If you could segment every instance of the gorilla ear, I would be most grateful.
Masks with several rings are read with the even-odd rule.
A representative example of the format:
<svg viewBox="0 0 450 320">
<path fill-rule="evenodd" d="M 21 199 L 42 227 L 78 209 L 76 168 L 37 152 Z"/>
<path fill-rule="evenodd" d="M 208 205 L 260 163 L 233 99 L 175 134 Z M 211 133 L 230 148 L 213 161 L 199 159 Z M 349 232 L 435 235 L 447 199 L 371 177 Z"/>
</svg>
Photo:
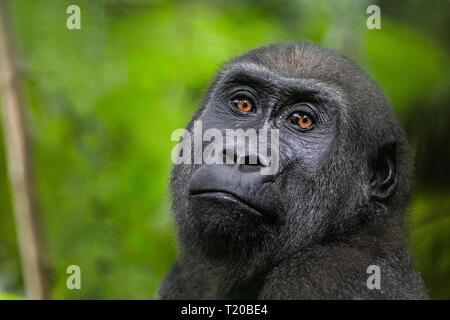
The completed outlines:
<svg viewBox="0 0 450 320">
<path fill-rule="evenodd" d="M 376 160 L 372 167 L 373 167 L 373 173 L 371 181 L 372 197 L 380 200 L 388 198 L 392 194 L 396 187 L 397 183 L 396 148 L 396 144 L 392 143 L 384 146 L 380 149 Z"/>
</svg>

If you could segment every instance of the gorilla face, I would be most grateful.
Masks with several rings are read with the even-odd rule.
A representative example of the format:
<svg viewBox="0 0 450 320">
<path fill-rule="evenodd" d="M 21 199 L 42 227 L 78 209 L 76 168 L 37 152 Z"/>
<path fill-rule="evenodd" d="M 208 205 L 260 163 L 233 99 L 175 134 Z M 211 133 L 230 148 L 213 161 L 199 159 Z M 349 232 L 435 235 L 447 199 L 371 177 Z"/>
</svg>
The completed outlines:
<svg viewBox="0 0 450 320">
<path fill-rule="evenodd" d="M 207 254 L 217 256 L 250 254 L 256 250 L 260 253 L 275 248 L 285 254 L 331 235 L 338 235 L 356 227 L 368 218 L 368 212 L 374 212 L 380 202 L 387 201 L 379 208 L 385 208 L 398 180 L 395 141 L 401 133 L 397 132 L 398 126 L 380 89 L 352 62 L 325 49 L 304 42 L 302 46 L 286 44 L 257 49 L 230 62 L 219 74 L 210 89 L 203 105 L 192 120 L 201 121 L 203 134 L 209 129 L 217 129 L 225 138 L 227 129 L 260 130 L 277 131 L 279 139 L 269 145 L 269 151 L 278 155 L 278 170 L 271 175 L 261 175 L 261 168 L 270 167 L 272 159 L 247 142 L 244 153 L 231 152 L 234 164 L 225 163 L 230 149 L 236 152 L 236 143 L 225 142 L 222 152 L 216 152 L 215 156 L 224 158 L 223 164 L 175 164 L 172 177 L 175 217 L 182 243 L 185 247 L 198 248 Z M 186 128 L 192 132 L 192 121 Z M 344 72 L 347 80 L 341 81 Z M 193 148 L 191 155 L 199 151 Z"/>
</svg>

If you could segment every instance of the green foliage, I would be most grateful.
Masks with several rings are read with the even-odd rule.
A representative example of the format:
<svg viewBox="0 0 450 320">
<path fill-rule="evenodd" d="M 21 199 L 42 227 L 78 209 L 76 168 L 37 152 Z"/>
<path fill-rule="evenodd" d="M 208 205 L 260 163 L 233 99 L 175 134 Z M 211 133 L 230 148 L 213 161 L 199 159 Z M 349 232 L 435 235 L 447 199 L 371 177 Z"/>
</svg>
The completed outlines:
<svg viewBox="0 0 450 320">
<path fill-rule="evenodd" d="M 329 6 L 327 1 L 282 1 L 278 7 L 268 0 L 256 6 L 253 1 L 219 2 L 214 5 L 204 2 L 87 1 L 50 0 L 46 1 L 14 0 L 13 15 L 22 57 L 23 79 L 30 108 L 27 113 L 37 177 L 37 189 L 46 228 L 46 242 L 53 269 L 53 299 L 154 298 L 160 282 L 177 256 L 167 189 L 171 164 L 170 153 L 175 143 L 170 140 L 172 131 L 185 125 L 197 107 L 216 69 L 226 60 L 248 49 L 268 43 L 288 40 L 309 39 L 343 51 L 369 70 L 385 89 L 402 121 L 409 120 L 409 104 L 418 100 L 425 102 L 432 98 L 435 83 L 448 71 L 448 52 L 432 39 L 391 19 L 383 19 L 383 30 L 367 31 L 365 24 L 365 4 L 346 0 Z M 449 262 L 448 231 L 449 193 L 430 194 L 422 191 L 414 207 L 411 240 L 417 263 L 434 297 L 449 298 Z M 0 143 L 0 288 L 23 294 L 6 173 L 4 147 Z M 82 17 L 82 30 L 67 30 L 65 9 L 71 4 L 79 4 Z M 66 267 L 72 264 L 81 266 L 82 290 L 67 290 L 66 285 Z"/>
<path fill-rule="evenodd" d="M 416 268 L 422 273 L 432 297 L 439 299 L 448 299 L 450 296 L 450 290 L 448 285 L 450 277 L 450 243 L 449 239 L 450 221 L 450 192 L 444 193 L 434 193 L 430 194 L 425 192 L 419 195 L 416 200 L 412 211 L 411 220 L 411 247 L 414 254 Z"/>
<path fill-rule="evenodd" d="M 0 292 L 0 300 L 23 300 L 23 298 L 12 294 L 9 294 Z"/>
<path fill-rule="evenodd" d="M 423 101 L 430 98 L 436 89 L 436 83 L 447 74 L 450 66 L 448 54 L 442 46 L 418 31 L 384 19 L 383 24 L 383 32 L 366 32 L 365 50 L 369 61 L 370 73 L 384 89 L 391 101 L 398 116 L 403 119 L 417 101 Z"/>
</svg>

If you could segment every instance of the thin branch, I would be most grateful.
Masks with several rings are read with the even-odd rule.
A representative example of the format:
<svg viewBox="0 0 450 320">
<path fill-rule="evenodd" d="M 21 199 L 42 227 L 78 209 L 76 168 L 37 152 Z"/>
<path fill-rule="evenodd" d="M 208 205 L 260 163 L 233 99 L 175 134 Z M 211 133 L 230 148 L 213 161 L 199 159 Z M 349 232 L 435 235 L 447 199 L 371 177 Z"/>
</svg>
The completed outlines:
<svg viewBox="0 0 450 320">
<path fill-rule="evenodd" d="M 27 297 L 31 299 L 48 299 L 48 278 L 45 273 L 41 236 L 41 231 L 38 226 L 38 211 L 33 190 L 33 182 L 30 161 L 28 143 L 25 127 L 23 111 L 26 107 L 22 96 L 18 79 L 18 72 L 15 62 L 17 55 L 14 49 L 12 31 L 8 19 L 9 18 L 6 0 L 0 0 L 0 73 L 1 79 L 3 127 L 7 157 L 8 172 L 11 185 L 13 206 L 17 232 L 22 269 Z"/>
</svg>

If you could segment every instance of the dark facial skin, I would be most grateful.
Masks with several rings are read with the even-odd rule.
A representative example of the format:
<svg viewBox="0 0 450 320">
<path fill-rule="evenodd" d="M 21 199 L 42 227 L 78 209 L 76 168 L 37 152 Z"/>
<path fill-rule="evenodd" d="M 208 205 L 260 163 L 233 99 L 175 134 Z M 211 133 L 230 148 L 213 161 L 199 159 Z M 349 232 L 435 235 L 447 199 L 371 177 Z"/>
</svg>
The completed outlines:
<svg viewBox="0 0 450 320">
<path fill-rule="evenodd" d="M 206 237 L 221 236 L 227 239 L 220 248 L 212 248 L 212 255 L 216 251 L 223 253 L 227 246 L 233 250 L 237 250 L 247 247 L 249 243 L 260 241 L 260 233 L 270 234 L 276 232 L 277 228 L 284 223 L 286 208 L 283 199 L 284 190 L 280 187 L 284 175 L 292 175 L 292 167 L 300 168 L 302 173 L 298 177 L 298 192 L 301 192 L 301 182 L 311 178 L 324 164 L 332 146 L 335 137 L 337 104 L 331 93 L 316 85 L 314 81 L 285 78 L 266 70 L 251 70 L 242 71 L 240 67 L 232 70 L 221 80 L 199 119 L 203 124 L 203 131 L 212 128 L 220 129 L 224 137 L 226 129 L 279 129 L 279 170 L 275 175 L 263 176 L 260 172 L 261 162 L 229 165 L 225 164 L 203 165 L 197 166 L 189 182 L 189 211 L 198 214 L 198 231 Z M 249 101 L 252 110 L 240 111 L 234 101 Z M 298 122 L 300 116 L 306 117 L 312 124 L 306 127 L 300 126 Z"/>
<path fill-rule="evenodd" d="M 421 281 L 412 268 L 406 245 L 403 213 L 409 201 L 410 189 L 410 163 L 408 143 L 381 88 L 353 62 L 330 50 L 305 42 L 294 42 L 271 45 L 253 50 L 228 62 L 219 72 L 201 106 L 186 129 L 192 132 L 194 121 L 202 121 L 203 132 L 212 128 L 218 129 L 225 136 L 225 129 L 279 130 L 279 168 L 274 175 L 260 175 L 260 169 L 271 164 L 267 157 L 248 149 L 242 164 L 180 164 L 174 166 L 171 183 L 174 215 L 180 248 L 179 259 L 160 287 L 160 297 L 167 299 L 184 299 L 272 298 L 287 299 L 316 298 L 426 298 L 426 292 Z M 385 272 L 383 296 L 365 286 L 367 267 L 372 264 L 381 265 Z M 255 164 L 247 161 L 251 156 L 258 160 Z M 237 146 L 225 144 L 224 151 Z"/>
</svg>

